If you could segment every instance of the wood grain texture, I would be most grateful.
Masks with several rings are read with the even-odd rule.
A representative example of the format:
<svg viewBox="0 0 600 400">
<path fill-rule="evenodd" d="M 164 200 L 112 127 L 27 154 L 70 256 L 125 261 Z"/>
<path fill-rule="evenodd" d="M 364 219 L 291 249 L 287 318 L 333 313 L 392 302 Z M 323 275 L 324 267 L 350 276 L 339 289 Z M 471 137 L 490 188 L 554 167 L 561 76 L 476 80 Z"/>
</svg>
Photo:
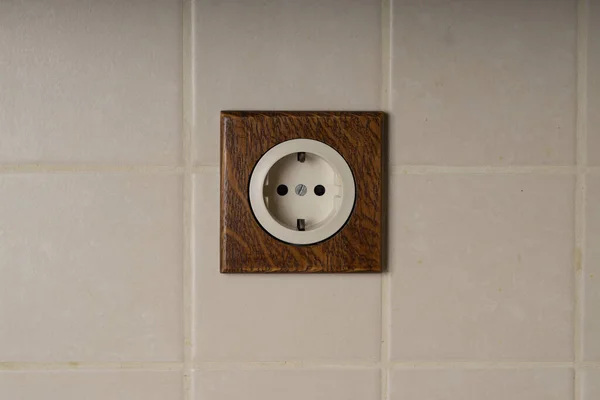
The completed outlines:
<svg viewBox="0 0 600 400">
<path fill-rule="evenodd" d="M 384 114 L 380 112 L 272 112 L 250 111 L 222 111 L 221 119 L 221 273 L 274 272 L 380 272 L 382 268 L 382 223 L 383 205 L 382 186 L 383 178 L 382 135 Z M 249 203 L 248 188 L 251 173 L 256 163 L 267 150 L 283 141 L 298 138 L 312 139 L 322 141 L 335 149 L 345 158 L 354 174 L 356 186 L 356 201 L 354 210 L 347 224 L 335 235 L 326 241 L 312 245 L 300 246 L 283 243 L 263 230 L 255 219 Z"/>
</svg>

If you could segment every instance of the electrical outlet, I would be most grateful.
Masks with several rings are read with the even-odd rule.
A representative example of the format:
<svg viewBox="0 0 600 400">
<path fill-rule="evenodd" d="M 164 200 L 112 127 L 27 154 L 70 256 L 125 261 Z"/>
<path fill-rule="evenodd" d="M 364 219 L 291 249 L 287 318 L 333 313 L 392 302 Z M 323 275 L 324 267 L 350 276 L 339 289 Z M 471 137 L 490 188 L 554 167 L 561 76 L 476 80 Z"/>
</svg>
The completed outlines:
<svg viewBox="0 0 600 400">
<path fill-rule="evenodd" d="M 221 272 L 354 272 L 382 270 L 382 146 L 383 112 L 289 112 L 223 111 L 221 117 Z"/>
<path fill-rule="evenodd" d="M 314 244 L 330 238 L 344 226 L 353 211 L 355 199 L 355 186 L 353 174 L 348 164 L 338 152 L 325 143 L 309 139 L 293 139 L 281 143 L 270 149 L 261 157 L 250 176 L 249 193 L 250 204 L 254 215 L 263 229 L 276 238 L 289 244 L 304 245 Z"/>
</svg>

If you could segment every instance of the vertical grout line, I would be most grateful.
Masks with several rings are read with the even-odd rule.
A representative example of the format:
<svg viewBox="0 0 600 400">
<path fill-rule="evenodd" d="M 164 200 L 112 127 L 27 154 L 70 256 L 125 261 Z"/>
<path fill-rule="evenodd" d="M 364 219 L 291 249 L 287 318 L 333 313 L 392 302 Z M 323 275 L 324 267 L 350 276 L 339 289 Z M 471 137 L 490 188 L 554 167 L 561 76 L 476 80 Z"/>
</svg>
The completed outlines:
<svg viewBox="0 0 600 400">
<path fill-rule="evenodd" d="M 184 160 L 183 209 L 184 238 L 183 249 L 184 254 L 183 261 L 183 392 L 184 400 L 190 400 L 194 398 L 193 382 L 194 320 L 194 286 L 193 253 L 193 160 L 194 153 L 193 138 L 194 114 L 194 77 L 193 73 L 194 51 L 193 47 L 194 39 L 194 7 L 193 0 L 183 0 L 182 15 L 182 133 L 182 152 Z"/>
<path fill-rule="evenodd" d="M 389 112 L 390 102 L 390 95 L 391 89 L 390 85 L 391 77 L 391 23 L 391 0 L 381 0 L 381 23 L 382 27 L 381 48 L 381 81 L 380 85 L 381 97 L 380 101 L 382 107 L 385 112 Z"/>
<path fill-rule="evenodd" d="M 582 400 L 581 384 L 583 340 L 582 334 L 583 320 L 583 264 L 585 256 L 585 200 L 586 192 L 585 173 L 587 162 L 587 58 L 588 36 L 588 15 L 589 7 L 588 0 L 579 0 L 577 6 L 577 97 L 576 136 L 577 140 L 576 153 L 577 173 L 575 191 L 575 268 L 574 282 L 575 286 L 574 295 L 574 362 L 574 400 Z"/>
<path fill-rule="evenodd" d="M 381 400 L 389 400 L 390 362 L 389 346 L 390 330 L 390 269 L 389 262 L 390 258 L 389 231 L 389 209 L 384 214 L 388 220 L 383 222 L 387 228 L 384 230 L 388 237 L 384 238 L 387 244 L 385 248 L 388 254 L 384 257 L 388 265 L 383 266 L 383 272 L 381 278 L 381 337 L 380 358 Z M 392 0 L 381 0 L 381 23 L 382 27 L 381 48 L 381 108 L 388 114 L 386 119 L 385 130 L 385 141 L 384 145 L 389 149 L 389 133 L 391 82 L 391 43 L 392 21 Z M 389 200 L 389 190 L 391 177 L 390 168 L 389 152 L 385 152 L 384 167 L 384 176 L 388 187 L 383 191 L 388 197 L 384 203 L 389 207 L 391 203 Z"/>
<path fill-rule="evenodd" d="M 578 4 L 577 55 L 577 167 L 582 170 L 587 166 L 587 86 L 588 48 L 589 0 L 579 0 Z"/>
<path fill-rule="evenodd" d="M 390 295 L 391 291 L 391 280 L 389 266 L 387 270 L 383 272 L 381 292 L 382 296 L 381 317 L 382 320 L 380 365 L 381 371 L 381 396 L 382 400 L 388 400 L 390 397 L 389 389 L 390 383 L 390 372 L 391 368 L 390 353 L 391 313 Z"/>
</svg>

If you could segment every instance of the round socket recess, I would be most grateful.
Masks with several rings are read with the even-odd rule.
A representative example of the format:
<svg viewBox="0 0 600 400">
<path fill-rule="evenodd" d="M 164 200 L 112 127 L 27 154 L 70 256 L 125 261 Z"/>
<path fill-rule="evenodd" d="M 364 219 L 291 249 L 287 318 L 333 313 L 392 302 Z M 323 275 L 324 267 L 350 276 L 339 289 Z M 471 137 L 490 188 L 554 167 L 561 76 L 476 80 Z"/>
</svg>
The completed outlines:
<svg viewBox="0 0 600 400">
<path fill-rule="evenodd" d="M 262 228 L 279 240 L 290 244 L 307 245 L 317 243 L 327 239 L 336 234 L 349 219 L 354 207 L 356 192 L 353 174 L 348 164 L 336 150 L 322 142 L 309 139 L 293 139 L 281 143 L 268 150 L 258 161 L 250 177 L 249 192 L 250 205 L 255 216 Z"/>
</svg>

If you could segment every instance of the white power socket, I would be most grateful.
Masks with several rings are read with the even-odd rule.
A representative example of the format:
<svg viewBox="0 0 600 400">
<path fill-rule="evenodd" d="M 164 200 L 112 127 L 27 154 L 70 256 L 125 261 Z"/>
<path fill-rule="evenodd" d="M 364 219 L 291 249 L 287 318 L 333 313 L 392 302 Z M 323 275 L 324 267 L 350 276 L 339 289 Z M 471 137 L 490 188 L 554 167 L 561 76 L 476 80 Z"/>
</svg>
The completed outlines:
<svg viewBox="0 0 600 400">
<path fill-rule="evenodd" d="M 348 164 L 338 152 L 326 144 L 315 140 L 305 139 L 294 139 L 280 143 L 266 152 L 257 163 L 250 177 L 249 194 L 251 208 L 260 225 L 270 234 L 281 241 L 292 244 L 305 245 L 317 243 L 327 239 L 336 234 L 349 219 L 354 207 L 356 192 L 353 174 Z"/>
</svg>

